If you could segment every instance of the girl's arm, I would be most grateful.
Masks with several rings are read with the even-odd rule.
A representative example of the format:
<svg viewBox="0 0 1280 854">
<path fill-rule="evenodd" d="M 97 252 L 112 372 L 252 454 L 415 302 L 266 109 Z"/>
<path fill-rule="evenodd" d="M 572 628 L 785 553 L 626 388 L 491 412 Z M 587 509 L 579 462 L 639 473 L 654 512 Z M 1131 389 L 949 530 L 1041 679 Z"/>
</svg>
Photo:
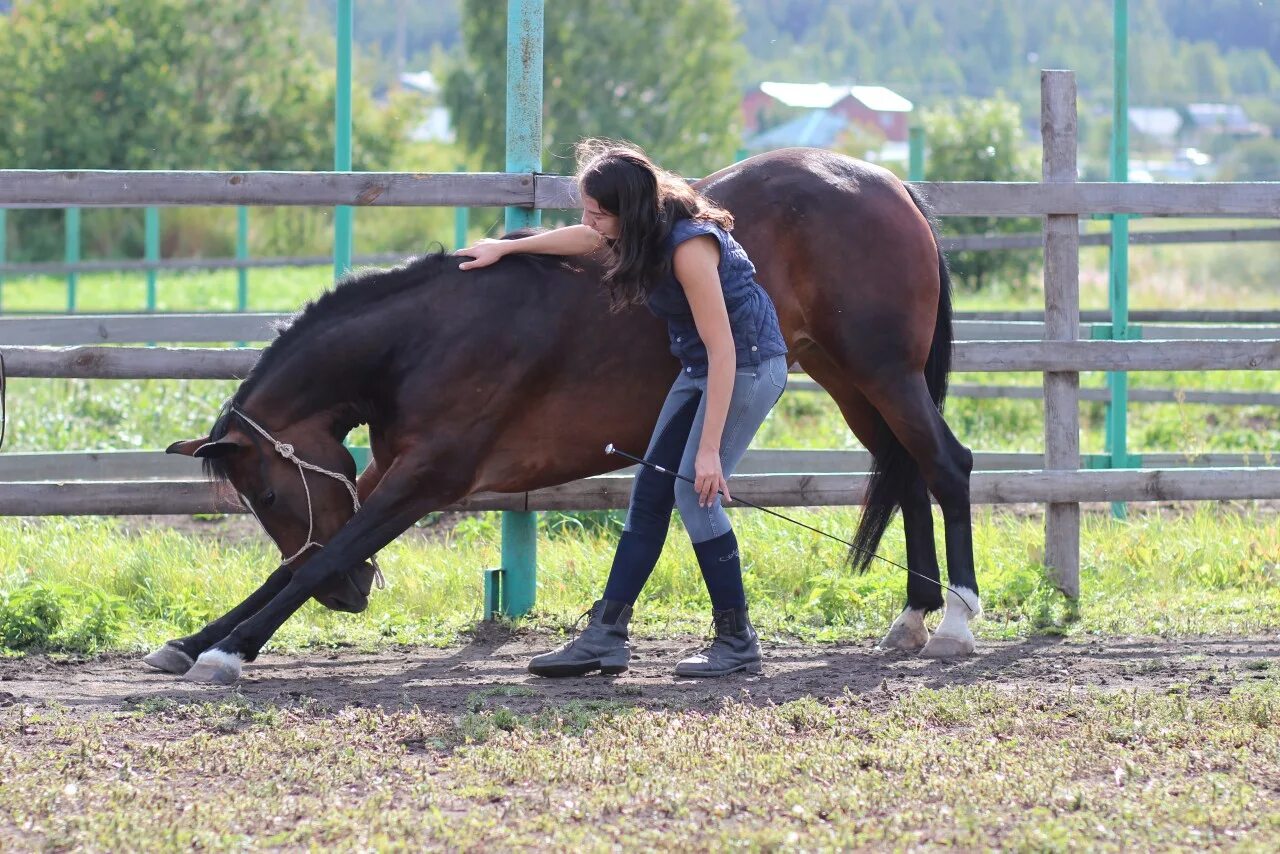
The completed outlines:
<svg viewBox="0 0 1280 854">
<path fill-rule="evenodd" d="M 458 250 L 455 254 L 471 256 L 474 260 L 461 262 L 458 268 L 465 270 L 488 266 L 506 255 L 514 253 L 528 253 L 558 255 L 576 255 L 589 253 L 599 246 L 603 238 L 589 226 L 578 224 L 555 229 L 516 239 L 483 239 L 465 249 Z"/>
<path fill-rule="evenodd" d="M 735 378 L 736 353 L 719 275 L 720 248 L 714 237 L 703 235 L 680 243 L 674 253 L 673 270 L 688 299 L 696 327 L 708 353 L 707 406 L 695 464 L 695 488 L 702 506 L 711 506 L 718 491 L 723 492 L 725 500 L 731 500 L 720 461 L 720 448 Z"/>
</svg>

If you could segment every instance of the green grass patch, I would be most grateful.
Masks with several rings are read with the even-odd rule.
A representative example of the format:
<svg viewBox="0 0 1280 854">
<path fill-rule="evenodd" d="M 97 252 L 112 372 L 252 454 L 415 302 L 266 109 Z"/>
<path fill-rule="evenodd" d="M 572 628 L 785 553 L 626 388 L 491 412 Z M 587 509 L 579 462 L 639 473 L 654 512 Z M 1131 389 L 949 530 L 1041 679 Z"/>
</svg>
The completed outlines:
<svg viewBox="0 0 1280 854">
<path fill-rule="evenodd" d="M 980 510 L 975 515 L 975 549 L 986 614 L 975 628 L 990 638 L 1083 633 L 1182 635 L 1271 631 L 1280 625 L 1280 530 L 1273 511 L 1204 507 L 1192 512 L 1135 512 L 1127 523 L 1087 514 L 1082 539 L 1082 597 L 1077 605 L 1056 591 L 1043 566 L 1043 523 L 1039 517 Z M 142 649 L 198 629 L 249 594 L 279 561 L 267 540 L 184 534 L 174 529 L 108 519 L 0 520 L 0 649 L 78 652 Z M 436 538 L 409 535 L 390 545 L 380 557 L 390 588 L 376 594 L 362 615 L 335 614 L 311 602 L 286 624 L 271 643 L 277 649 L 450 644 L 481 619 L 481 569 L 499 565 L 498 513 L 475 514 Z M 744 549 L 746 583 L 754 620 L 766 634 L 821 641 L 860 639 L 882 634 L 901 608 L 905 590 L 902 570 L 877 561 L 868 573 L 854 576 L 843 564 L 844 547 L 764 514 L 731 510 Z M 527 620 L 533 625 L 557 627 L 570 625 L 603 589 L 617 528 L 544 525 L 539 541 L 538 611 Z M 641 634 L 702 633 L 708 621 L 706 593 L 690 547 L 678 524 L 636 610 L 635 629 Z M 848 536 L 856 525 L 856 510 L 794 510 L 805 523 Z M 899 524 L 893 524 L 881 548 L 885 557 L 905 564 Z"/>
</svg>

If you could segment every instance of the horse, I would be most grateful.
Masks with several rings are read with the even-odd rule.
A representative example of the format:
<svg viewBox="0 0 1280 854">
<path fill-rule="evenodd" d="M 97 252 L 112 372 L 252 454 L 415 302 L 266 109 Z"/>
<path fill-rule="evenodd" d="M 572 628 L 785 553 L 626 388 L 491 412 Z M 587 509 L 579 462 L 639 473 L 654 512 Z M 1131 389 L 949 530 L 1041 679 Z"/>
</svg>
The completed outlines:
<svg viewBox="0 0 1280 854">
<path fill-rule="evenodd" d="M 483 270 L 459 271 L 457 255 L 435 252 L 392 269 L 356 272 L 308 305 L 269 345 L 217 417 L 208 436 L 173 443 L 166 451 L 201 458 L 209 475 L 233 488 L 281 550 L 283 562 L 249 598 L 193 635 L 170 641 L 143 660 L 194 682 L 233 683 L 287 618 L 313 596 L 331 608 L 359 612 L 367 601 L 375 554 L 423 516 L 480 492 L 525 492 L 615 470 L 630 463 L 605 453 L 606 444 L 643 449 L 679 364 L 669 352 L 663 323 L 642 308 L 611 313 L 600 279 L 602 259 L 512 255 Z M 874 461 L 849 564 L 864 569 L 896 510 L 903 514 L 907 561 L 906 602 L 880 646 L 930 657 L 966 656 L 975 649 L 969 622 L 981 612 L 973 558 L 969 485 L 973 454 L 952 433 L 942 415 L 952 351 L 951 282 L 926 199 L 885 169 L 838 154 L 817 149 L 784 149 L 749 158 L 698 181 L 695 187 L 735 215 L 735 237 L 754 260 L 758 279 L 774 301 L 793 365 L 797 363 L 828 392 Z M 341 440 L 358 424 L 368 424 L 372 461 L 361 475 Z M 929 494 L 942 508 L 949 585 L 944 603 Z M 946 605 L 942 620 L 931 636 L 923 618 Z"/>
</svg>

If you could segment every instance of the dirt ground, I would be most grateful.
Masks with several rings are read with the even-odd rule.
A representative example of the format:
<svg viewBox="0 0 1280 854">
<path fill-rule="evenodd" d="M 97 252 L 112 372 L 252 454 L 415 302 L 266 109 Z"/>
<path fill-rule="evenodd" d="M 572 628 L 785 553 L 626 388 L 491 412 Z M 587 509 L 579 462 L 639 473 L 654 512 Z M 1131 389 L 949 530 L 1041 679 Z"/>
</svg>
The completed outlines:
<svg viewBox="0 0 1280 854">
<path fill-rule="evenodd" d="M 529 656 L 561 642 L 558 636 L 485 627 L 465 645 L 444 649 L 404 649 L 371 654 L 340 651 L 296 656 L 267 655 L 245 668 L 244 678 L 232 689 L 190 685 L 144 666 L 136 655 L 112 654 L 84 660 L 59 660 L 38 656 L 0 661 L 0 706 L 60 704 L 81 713 L 123 711 L 155 698 L 198 703 L 235 690 L 254 703 L 290 705 L 305 701 L 336 710 L 357 705 L 395 709 L 415 706 L 448 714 L 463 714 L 471 698 L 502 694 L 501 703 L 523 713 L 576 700 L 615 700 L 642 707 L 713 710 L 728 698 L 747 703 L 780 703 L 806 696 L 834 697 L 846 692 L 889 700 L 900 691 L 986 683 L 1000 690 L 1053 692 L 1071 689 L 1180 691 L 1194 697 L 1224 694 L 1255 679 L 1265 679 L 1280 667 L 1280 636 L 1167 640 L 1143 638 L 1038 638 L 981 644 L 978 654 L 964 660 L 934 661 L 873 650 L 872 643 L 835 645 L 767 644 L 765 670 L 760 676 L 735 676 L 717 680 L 677 679 L 670 673 L 673 663 L 703 643 L 693 637 L 637 641 L 631 670 L 622 676 L 551 680 L 529 676 L 524 667 Z"/>
</svg>

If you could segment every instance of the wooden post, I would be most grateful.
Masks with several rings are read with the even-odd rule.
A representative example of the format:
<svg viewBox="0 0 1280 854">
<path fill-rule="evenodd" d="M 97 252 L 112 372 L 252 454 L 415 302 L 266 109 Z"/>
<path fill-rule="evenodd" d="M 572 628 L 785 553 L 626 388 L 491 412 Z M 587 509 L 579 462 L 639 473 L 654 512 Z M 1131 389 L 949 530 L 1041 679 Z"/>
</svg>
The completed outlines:
<svg viewBox="0 0 1280 854">
<path fill-rule="evenodd" d="M 1074 341 L 1079 335 L 1079 236 L 1077 215 L 1048 214 L 1045 218 L 1044 241 L 1045 341 Z M 1076 181 L 1077 157 L 1076 82 L 1072 71 L 1046 70 L 1041 72 L 1043 163 L 1042 176 L 1044 183 L 1070 183 Z M 1045 372 L 1044 377 L 1045 463 L 1046 470 L 1077 470 L 1080 465 L 1079 432 L 1079 374 L 1075 372 Z M 1046 538 L 1045 559 L 1058 587 L 1069 597 L 1078 598 L 1080 590 L 1080 509 L 1077 503 L 1049 503 L 1046 509 Z"/>
</svg>

